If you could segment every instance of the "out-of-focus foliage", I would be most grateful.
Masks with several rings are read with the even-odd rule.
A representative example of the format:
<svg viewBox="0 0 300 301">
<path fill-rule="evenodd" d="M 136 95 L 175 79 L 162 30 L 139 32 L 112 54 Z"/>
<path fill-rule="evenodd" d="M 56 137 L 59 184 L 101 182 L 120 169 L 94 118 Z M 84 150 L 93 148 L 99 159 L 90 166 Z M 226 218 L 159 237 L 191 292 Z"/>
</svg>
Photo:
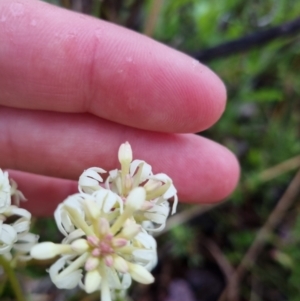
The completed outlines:
<svg viewBox="0 0 300 301">
<path fill-rule="evenodd" d="M 170 45 L 175 44 L 181 49 L 188 51 L 209 47 L 230 40 L 242 37 L 245 35 L 261 29 L 280 24 L 284 22 L 290 21 L 299 16 L 300 4 L 290 0 L 262 0 L 252 1 L 230 0 L 219 1 L 217 0 L 206 0 L 202 1 L 194 0 L 175 0 L 173 1 L 165 2 L 155 34 L 156 38 Z"/>
<path fill-rule="evenodd" d="M 299 127 L 300 71 L 300 34 L 289 37 L 279 38 L 269 43 L 229 57 L 220 57 L 207 63 L 225 81 L 228 92 L 228 105 L 223 117 L 213 128 L 203 134 L 225 145 L 234 151 L 240 160 L 242 173 L 239 187 L 226 205 L 209 213 L 197 223 L 198 231 L 216 241 L 222 251 L 233 266 L 237 266 L 252 242 L 257 232 L 266 220 L 294 175 L 293 171 L 285 173 L 268 182 L 259 181 L 259 174 L 266 169 L 300 154 Z M 165 2 L 155 33 L 155 38 L 188 53 L 192 53 L 236 39 L 291 21 L 300 15 L 300 2 L 288 0 L 273 0 L 255 1 L 227 0 L 221 1 L 211 0 L 193 1 L 176 0 Z M 241 299 L 250 300 L 250 290 L 257 290 L 257 300 L 300 300 L 300 237 L 299 202 L 292 209 L 267 243 L 267 247 L 261 252 L 251 272 L 241 284 Z M 210 218 L 210 224 L 204 221 Z"/>
</svg>

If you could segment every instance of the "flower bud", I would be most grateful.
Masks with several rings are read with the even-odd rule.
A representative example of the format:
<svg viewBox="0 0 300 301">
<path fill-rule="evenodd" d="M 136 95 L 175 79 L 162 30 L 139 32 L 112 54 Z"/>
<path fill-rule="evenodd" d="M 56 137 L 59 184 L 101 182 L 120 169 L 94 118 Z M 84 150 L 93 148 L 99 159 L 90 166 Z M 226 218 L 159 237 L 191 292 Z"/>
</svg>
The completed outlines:
<svg viewBox="0 0 300 301">
<path fill-rule="evenodd" d="M 41 260 L 53 258 L 54 257 L 61 254 L 65 254 L 72 253 L 72 249 L 70 245 L 56 244 L 55 244 L 51 242 L 44 242 L 36 245 L 32 248 L 30 253 L 33 258 Z"/>
<path fill-rule="evenodd" d="M 86 271 L 90 271 L 96 269 L 98 266 L 100 262 L 99 258 L 95 257 L 89 257 L 86 262 L 85 265 L 85 269 Z"/>
<path fill-rule="evenodd" d="M 127 273 L 128 271 L 128 264 L 126 260 L 119 256 L 114 256 L 114 262 L 113 267 L 118 271 L 122 273 Z"/>
<path fill-rule="evenodd" d="M 117 248 L 124 247 L 127 243 L 128 242 L 127 239 L 123 238 L 114 238 L 112 241 L 112 246 Z"/>
<path fill-rule="evenodd" d="M 124 227 L 121 233 L 121 236 L 127 238 L 127 239 L 131 239 L 135 237 L 141 230 L 141 226 L 137 224 L 132 224 L 134 223 L 130 224 L 125 226 Z"/>
<path fill-rule="evenodd" d="M 88 271 L 85 277 L 85 289 L 87 293 L 92 293 L 96 291 L 98 289 L 100 289 L 101 277 L 101 276 L 98 270 Z"/>
<path fill-rule="evenodd" d="M 138 282 L 142 283 L 143 284 L 149 284 L 154 282 L 154 278 L 150 272 L 145 268 L 144 267 L 137 264 L 129 263 L 128 264 L 129 268 L 129 272 L 132 278 Z"/>
<path fill-rule="evenodd" d="M 79 239 L 75 240 L 75 241 L 71 243 L 71 246 L 74 251 L 78 253 L 82 253 L 88 250 L 89 249 L 89 245 L 87 241 L 84 239 Z"/>
<path fill-rule="evenodd" d="M 104 261 L 106 265 L 106 266 L 111 267 L 113 265 L 114 261 L 113 257 L 111 255 L 107 255 L 106 257 L 105 255 Z"/>
<path fill-rule="evenodd" d="M 104 218 L 100 218 L 99 221 L 99 231 L 101 235 L 109 234 L 108 233 L 110 229 L 110 226 L 108 221 L 106 221 L 108 220 Z"/>
<path fill-rule="evenodd" d="M 122 144 L 121 145 L 119 149 L 118 156 L 119 161 L 121 164 L 122 165 L 129 165 L 131 162 L 133 158 L 132 151 L 130 144 L 127 142 L 126 142 Z"/>
</svg>

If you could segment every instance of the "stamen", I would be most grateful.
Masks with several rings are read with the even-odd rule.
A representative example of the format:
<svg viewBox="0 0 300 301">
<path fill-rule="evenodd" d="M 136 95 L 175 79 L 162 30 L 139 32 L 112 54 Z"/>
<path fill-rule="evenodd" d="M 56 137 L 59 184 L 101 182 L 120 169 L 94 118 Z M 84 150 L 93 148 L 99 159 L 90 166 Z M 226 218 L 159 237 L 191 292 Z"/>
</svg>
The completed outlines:
<svg viewBox="0 0 300 301">
<path fill-rule="evenodd" d="M 77 210 L 69 206 L 64 204 L 64 207 L 68 214 L 73 224 L 79 229 L 80 229 L 85 232 L 86 235 L 92 235 L 93 233 L 93 232 L 86 222 L 80 215 L 77 211 Z"/>
<path fill-rule="evenodd" d="M 105 242 L 101 242 L 100 245 L 100 249 L 102 253 L 111 253 L 115 251 L 112 249 L 110 245 Z"/>
<path fill-rule="evenodd" d="M 154 207 L 154 204 L 148 201 L 144 201 L 143 206 L 142 204 L 141 210 L 144 211 L 151 209 Z"/>
<path fill-rule="evenodd" d="M 95 248 L 97 249 L 92 250 L 91 254 L 95 257 L 97 257 L 101 255 L 101 251 L 100 248 Z"/>
<path fill-rule="evenodd" d="M 130 191 L 132 186 L 132 179 L 130 175 L 128 174 L 126 174 L 125 179 L 125 185 L 124 185 L 126 189 L 126 191 Z"/>
<path fill-rule="evenodd" d="M 106 266 L 111 267 L 113 265 L 114 261 L 113 257 L 110 255 L 106 256 L 105 255 L 104 261 L 106 265 Z"/>
<path fill-rule="evenodd" d="M 153 190 L 149 192 L 147 192 L 146 196 L 146 200 L 151 200 L 164 195 L 164 194 L 170 187 L 172 183 L 170 182 L 168 182 L 166 183 L 155 190 L 153 192 Z"/>
<path fill-rule="evenodd" d="M 99 221 L 99 231 L 101 235 L 106 235 L 109 231 L 110 228 L 109 223 L 107 220 L 108 219 L 102 218 L 100 218 Z"/>
<path fill-rule="evenodd" d="M 98 247 L 98 246 L 100 242 L 100 241 L 97 237 L 93 236 L 87 236 L 87 240 L 90 245 L 94 247 Z"/>
<path fill-rule="evenodd" d="M 93 257 L 89 257 L 86 262 L 85 265 L 85 269 L 86 271 L 90 271 L 96 269 L 100 263 L 100 262 L 99 258 Z"/>
<path fill-rule="evenodd" d="M 119 248 L 120 247 L 124 247 L 127 243 L 128 242 L 127 239 L 123 238 L 116 238 L 114 239 L 113 239 L 112 243 L 113 247 Z"/>
<path fill-rule="evenodd" d="M 111 239 L 115 236 L 113 234 L 109 233 L 105 236 L 105 240 L 110 240 L 108 241 L 113 240 Z"/>
</svg>

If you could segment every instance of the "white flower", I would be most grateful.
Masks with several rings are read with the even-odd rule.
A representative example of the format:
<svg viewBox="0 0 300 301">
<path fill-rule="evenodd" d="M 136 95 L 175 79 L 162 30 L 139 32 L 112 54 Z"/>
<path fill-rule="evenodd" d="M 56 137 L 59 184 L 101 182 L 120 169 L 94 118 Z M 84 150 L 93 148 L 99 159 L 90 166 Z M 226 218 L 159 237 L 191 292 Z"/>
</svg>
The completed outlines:
<svg viewBox="0 0 300 301">
<path fill-rule="evenodd" d="M 1 255 L 5 255 L 10 257 L 10 250 L 12 249 L 13 245 L 17 240 L 17 233 L 15 229 L 12 226 L 5 224 L 4 225 L 2 221 L 0 221 L 0 253 Z"/>
<path fill-rule="evenodd" d="M 58 207 L 55 214 L 56 221 L 61 232 L 66 236 L 61 244 L 55 244 L 51 242 L 40 243 L 32 248 L 31 257 L 38 259 L 52 258 L 58 255 L 62 256 L 48 270 L 54 284 L 60 288 L 72 289 L 78 285 L 83 287 L 88 294 L 101 289 L 101 301 L 111 301 L 111 290 L 128 288 L 131 283 L 131 278 L 145 284 L 153 282 L 154 278 L 148 271 L 157 263 L 156 241 L 134 221 L 133 216 L 134 212 L 140 209 L 145 200 L 146 194 L 144 188 L 139 187 L 132 190 L 126 198 L 126 205 L 123 209 L 123 200 L 113 192 L 102 189 L 89 194 L 84 193 L 73 195 Z"/>
<path fill-rule="evenodd" d="M 11 203 L 11 193 L 10 195 L 11 187 L 9 181 L 8 174 L 7 172 L 3 172 L 0 168 L 0 213 L 8 207 Z"/>
<path fill-rule="evenodd" d="M 100 189 L 101 189 L 101 187 L 99 183 L 103 181 L 102 177 L 98 174 L 105 173 L 107 172 L 101 168 L 96 167 L 92 167 L 84 171 L 81 175 L 79 179 L 79 185 L 78 187 L 80 192 L 85 193 L 92 193 Z"/>
<path fill-rule="evenodd" d="M 30 226 L 31 214 L 27 210 L 11 205 L 0 215 L 1 219 L 0 224 L 0 254 L 4 256 L 8 260 L 29 260 L 30 258 L 29 254 L 31 247 L 37 243 L 39 237 L 29 232 Z M 18 217 L 13 223 L 9 224 L 4 223 L 6 219 L 13 216 L 14 217 Z"/>
<path fill-rule="evenodd" d="M 38 236 L 31 233 L 29 233 L 30 221 L 24 217 L 21 217 L 11 224 L 4 224 L 3 221 L 0 221 L 0 254 L 10 261 L 14 260 L 15 261 L 19 260 L 24 261 L 30 259 L 29 253 L 32 246 L 36 244 L 38 240 Z"/>
<path fill-rule="evenodd" d="M 165 226 L 166 220 L 169 214 L 170 208 L 168 200 L 173 198 L 173 203 L 172 214 L 176 213 L 176 207 L 178 202 L 177 191 L 174 186 L 171 178 L 162 173 L 154 175 L 152 172 L 152 167 L 144 161 L 140 160 L 136 160 L 132 161 L 132 151 L 129 143 L 127 142 L 120 146 L 118 156 L 121 166 L 121 170 L 111 170 L 105 182 L 105 188 L 114 192 L 124 200 L 124 205 L 126 208 L 126 197 L 132 190 L 138 187 L 143 187 L 146 191 L 146 200 L 141 208 L 134 216 L 137 222 L 141 223 L 144 227 L 146 221 L 151 222 L 151 225 L 147 227 L 148 230 L 155 231 L 161 231 Z M 91 194 L 95 191 L 103 189 L 100 183 L 104 181 L 99 174 L 105 172 L 102 169 L 93 167 L 87 170 L 81 175 L 79 185 L 79 190 L 83 192 Z"/>
<path fill-rule="evenodd" d="M 22 260 L 26 260 L 30 259 L 29 252 L 31 247 L 37 242 L 38 238 L 36 235 L 29 233 L 31 214 L 26 210 L 18 207 L 20 200 L 25 200 L 24 195 L 17 188 L 16 182 L 11 179 L 9 181 L 8 172 L 3 172 L 0 168 L 0 254 L 10 261 Z M 11 205 L 11 196 L 13 199 L 15 205 Z M 14 222 L 9 223 L 9 218 L 13 218 Z"/>
</svg>

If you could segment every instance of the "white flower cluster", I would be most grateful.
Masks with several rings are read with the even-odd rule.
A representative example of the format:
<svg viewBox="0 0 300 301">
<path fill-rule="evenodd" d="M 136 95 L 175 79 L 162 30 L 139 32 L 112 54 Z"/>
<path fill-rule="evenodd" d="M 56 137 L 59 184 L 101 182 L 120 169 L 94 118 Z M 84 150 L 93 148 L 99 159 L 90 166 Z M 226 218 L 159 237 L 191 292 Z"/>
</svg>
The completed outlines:
<svg viewBox="0 0 300 301">
<path fill-rule="evenodd" d="M 29 253 L 33 245 L 35 245 L 39 237 L 29 232 L 31 218 L 31 214 L 26 210 L 18 207 L 21 200 L 25 200 L 25 198 L 21 192 L 17 189 L 17 185 L 13 180 L 9 180 L 8 173 L 4 172 L 0 168 L 0 255 L 4 256 L 4 258 L 10 261 L 15 260 L 27 260 L 31 258 L 28 253 Z M 14 222 L 9 222 L 11 218 Z"/>
<path fill-rule="evenodd" d="M 127 142 L 120 146 L 118 157 L 121 165 L 121 170 L 111 170 L 104 184 L 105 188 L 112 191 L 121 197 L 125 203 L 127 195 L 130 191 L 137 187 L 144 187 L 146 194 L 145 201 L 140 209 L 134 213 L 134 218 L 136 222 L 142 224 L 143 228 L 153 232 L 162 230 L 165 226 L 166 220 L 169 214 L 170 208 L 169 199 L 174 198 L 172 214 L 176 213 L 177 202 L 178 204 L 177 192 L 170 177 L 162 173 L 153 175 L 152 171 L 152 167 L 144 161 L 140 160 L 136 160 L 132 161 L 132 151 L 129 143 Z M 103 189 L 102 184 L 103 180 L 100 174 L 106 172 L 103 169 L 95 167 L 87 170 L 79 177 L 79 191 L 83 193 L 91 194 L 96 191 Z"/>
<path fill-rule="evenodd" d="M 176 211 L 177 199 L 177 192 L 170 178 L 164 174 L 153 175 L 150 165 L 143 161 L 138 160 L 132 161 L 132 153 L 130 145 L 126 142 L 119 148 L 119 159 L 121 166 L 121 170 L 109 171 L 107 179 L 104 184 L 101 174 L 105 173 L 104 169 L 93 167 L 83 172 L 79 179 L 79 192 L 67 198 L 55 211 L 55 218 L 58 228 L 65 237 L 60 245 L 50 242 L 41 243 L 33 247 L 31 251 L 32 258 L 45 259 L 61 256 L 49 269 L 49 273 L 52 280 L 59 288 L 71 289 L 79 285 L 88 293 L 101 290 L 101 301 L 111 301 L 113 290 L 124 290 L 130 286 L 132 279 L 144 284 L 152 283 L 154 279 L 150 272 L 157 262 L 156 242 L 150 233 L 154 231 L 158 231 L 164 227 L 170 210 L 168 199 L 174 198 L 172 214 Z"/>
</svg>

